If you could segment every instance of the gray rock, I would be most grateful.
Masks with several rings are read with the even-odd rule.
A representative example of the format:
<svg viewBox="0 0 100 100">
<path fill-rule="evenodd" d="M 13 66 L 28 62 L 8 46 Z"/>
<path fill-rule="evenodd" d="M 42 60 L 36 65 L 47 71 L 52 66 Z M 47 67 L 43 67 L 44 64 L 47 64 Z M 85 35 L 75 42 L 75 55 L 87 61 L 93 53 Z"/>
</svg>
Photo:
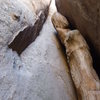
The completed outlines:
<svg viewBox="0 0 100 100">
<path fill-rule="evenodd" d="M 8 46 L 14 39 L 18 33 L 22 31 L 27 27 L 30 25 L 34 26 L 34 24 L 36 21 L 37 16 L 36 13 L 31 10 L 30 6 L 26 6 L 26 3 L 25 3 L 20 0 L 12 1 L 14 0 L 2 0 L 2 3 L 0 0 L 0 9 L 2 9 L 0 13 L 0 19 L 2 23 L 0 23 L 0 56 L 0 100 L 76 100 L 76 96 L 74 87 L 66 61 L 66 59 L 62 51 L 61 46 L 58 41 L 55 34 L 56 32 L 51 22 L 51 18 L 52 14 L 56 11 L 56 8 L 54 4 L 54 0 L 51 4 L 49 11 L 48 17 L 39 35 L 34 42 L 31 43 L 19 56 L 17 52 L 16 51 L 12 51 L 12 49 L 9 49 Z M 17 15 L 17 16 L 10 16 L 10 12 L 11 14 L 13 13 Z M 21 14 L 21 19 L 19 22 L 19 15 L 16 14 Z M 27 16 L 27 20 L 24 19 L 23 15 Z M 36 1 L 41 2 L 45 3 L 41 0 Z M 25 38 L 26 36 L 28 34 L 25 34 Z"/>
</svg>

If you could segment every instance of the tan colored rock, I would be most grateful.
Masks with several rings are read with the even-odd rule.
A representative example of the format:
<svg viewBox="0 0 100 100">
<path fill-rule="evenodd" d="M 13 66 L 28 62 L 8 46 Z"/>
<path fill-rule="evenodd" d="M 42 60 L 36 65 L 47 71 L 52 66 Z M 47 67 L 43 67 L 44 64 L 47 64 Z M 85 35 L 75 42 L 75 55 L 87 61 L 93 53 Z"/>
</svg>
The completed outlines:
<svg viewBox="0 0 100 100">
<path fill-rule="evenodd" d="M 41 0 L 18 0 L 17 3 L 18 1 L 20 6 L 21 4 L 23 7 L 22 9 L 24 10 L 24 8 L 28 10 L 27 11 L 22 11 L 22 14 L 18 14 L 13 12 L 11 13 L 12 19 L 15 21 L 19 21 L 19 23 L 22 19 L 23 21 L 22 25 L 23 24 L 28 23 L 29 20 L 31 24 L 32 23 L 32 24 L 27 25 L 27 27 L 26 27 L 21 31 L 18 32 L 16 37 L 14 37 L 13 41 L 9 44 L 9 48 L 12 48 L 15 52 L 16 50 L 19 55 L 34 41 L 39 34 L 39 32 L 40 32 L 45 21 L 48 15 L 48 11 L 51 0 L 43 0 L 45 1 Z M 30 14 L 27 14 L 27 12 L 29 12 L 31 11 L 31 16 L 28 15 Z M 27 16 L 29 16 L 30 18 L 30 19 L 27 20 Z M 32 16 L 34 18 L 33 22 L 31 19 Z M 12 0 L 11 2 L 13 2 Z M 20 11 L 21 13 L 21 10 Z M 34 17 L 33 16 L 34 14 Z"/>
<path fill-rule="evenodd" d="M 86 40 L 88 44 L 91 49 L 91 53 L 94 61 L 94 65 L 96 65 L 94 67 L 96 70 L 100 78 L 100 67 L 99 69 L 100 63 L 100 0 L 56 0 L 56 4 L 59 12 L 65 16 L 67 17 L 71 24 L 72 28 L 77 28 L 79 30 Z"/>
<path fill-rule="evenodd" d="M 88 46 L 85 40 L 81 34 L 78 30 L 72 30 L 55 27 L 58 32 L 58 34 L 60 38 L 66 49 L 67 56 L 70 69 L 72 78 L 74 82 L 77 92 L 78 98 L 78 100 L 99 100 L 100 94 L 100 81 L 96 73 L 93 68 L 93 63 L 91 55 L 89 51 L 89 50 Z M 57 19 L 56 21 L 60 20 L 61 19 Z M 56 20 L 56 16 L 54 16 L 55 18 Z M 53 24 L 55 24 L 54 22 Z M 93 96 L 90 96 L 91 95 Z"/>
<path fill-rule="evenodd" d="M 65 17 L 63 16 L 59 13 L 57 13 L 55 12 L 52 17 L 52 22 L 55 28 L 58 28 L 56 27 L 61 28 L 67 28 L 69 24 Z M 56 17 L 55 18 L 55 16 L 56 16 Z M 59 19 L 60 19 L 60 20 L 59 21 Z"/>
</svg>

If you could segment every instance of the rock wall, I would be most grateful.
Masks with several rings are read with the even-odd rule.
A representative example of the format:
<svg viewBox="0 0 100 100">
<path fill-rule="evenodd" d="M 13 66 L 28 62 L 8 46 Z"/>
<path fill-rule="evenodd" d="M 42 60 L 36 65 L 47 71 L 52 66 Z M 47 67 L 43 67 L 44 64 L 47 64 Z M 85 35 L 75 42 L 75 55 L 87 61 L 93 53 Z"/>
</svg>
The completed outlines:
<svg viewBox="0 0 100 100">
<path fill-rule="evenodd" d="M 100 1 L 98 0 L 56 0 L 57 7 L 59 12 L 63 14 L 63 15 L 67 17 L 70 22 L 72 26 L 70 27 L 74 28 L 78 28 L 87 41 L 90 47 L 91 53 L 93 57 L 94 61 L 94 65 L 96 70 L 100 77 L 99 67 L 100 65 L 100 38 Z"/>
<path fill-rule="evenodd" d="M 31 30 L 29 27 L 28 31 L 26 27 L 32 26 L 36 29 L 41 27 L 37 26 L 42 23 L 43 20 L 39 20 L 39 22 L 35 28 L 34 26 L 36 21 L 37 23 L 37 18 L 41 18 L 37 15 L 36 16 L 36 11 L 41 11 L 43 12 L 45 10 L 40 10 L 44 8 L 46 9 L 44 4 L 48 5 L 49 0 L 45 0 L 45 4 L 43 0 L 0 0 L 0 100 L 76 100 L 76 93 L 74 87 L 66 61 L 66 59 L 62 51 L 61 46 L 56 36 L 56 32 L 52 24 L 51 19 L 52 14 L 56 11 L 55 3 L 54 0 L 51 4 L 49 9 L 49 13 L 46 21 L 44 24 L 39 36 L 36 38 L 34 42 L 33 41 L 31 37 L 32 36 L 34 39 L 34 31 L 32 31 L 33 35 L 30 36 Z M 17 50 L 20 50 L 23 46 L 25 41 L 25 43 L 29 42 L 31 44 L 28 44 L 27 48 L 25 48 L 23 52 L 22 51 L 19 57 Z M 33 6 L 31 4 L 33 3 L 30 1 L 35 1 L 34 5 L 35 3 L 36 5 L 37 9 L 35 12 L 35 8 L 32 9 Z M 18 42 L 14 42 L 14 41 L 19 33 L 20 37 L 21 38 L 16 41 Z M 12 45 L 12 49 L 7 46 L 12 43 L 17 45 Z M 18 49 L 14 49 L 17 51 L 13 51 L 13 46 L 17 47 Z M 22 31 L 26 29 L 27 31 Z M 21 45 L 18 44 L 23 44 Z"/>
<path fill-rule="evenodd" d="M 13 20 L 18 22 L 19 24 L 20 22 L 24 25 L 28 23 L 29 20 L 30 22 L 31 23 L 27 25 L 23 30 L 18 32 L 17 34 L 18 34 L 13 41 L 9 44 L 9 48 L 12 48 L 15 52 L 16 50 L 18 54 L 21 54 L 28 46 L 29 45 L 32 43 L 39 34 L 40 30 L 41 30 L 44 23 L 47 17 L 48 13 L 49 6 L 50 4 L 50 0 L 46 1 L 48 0 L 45 0 L 45 4 L 44 1 L 40 0 L 35 0 L 37 1 L 31 0 L 22 0 L 19 2 L 20 6 L 22 5 L 21 4 L 25 6 L 22 6 L 23 8 L 20 9 L 20 12 L 22 13 L 17 12 L 16 15 L 12 10 L 11 14 L 12 12 L 12 18 Z M 16 6 L 13 10 L 17 11 L 17 10 Z M 33 16 L 34 20 L 31 20 L 31 19 Z M 29 19 L 27 19 L 27 16 L 29 16 Z M 27 11 L 26 8 L 26 7 L 28 7 Z M 31 12 L 28 14 L 26 13 Z M 25 11 L 23 11 L 24 9 Z"/>
</svg>

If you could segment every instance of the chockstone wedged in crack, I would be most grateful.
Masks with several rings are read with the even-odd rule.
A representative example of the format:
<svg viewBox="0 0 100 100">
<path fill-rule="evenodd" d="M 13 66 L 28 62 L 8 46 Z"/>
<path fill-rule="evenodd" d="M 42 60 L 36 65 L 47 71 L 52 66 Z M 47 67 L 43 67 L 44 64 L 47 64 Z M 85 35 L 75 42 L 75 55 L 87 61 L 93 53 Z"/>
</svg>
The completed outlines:
<svg viewBox="0 0 100 100">
<path fill-rule="evenodd" d="M 16 52 L 11 49 L 8 48 L 8 46 L 14 39 L 18 34 L 19 32 L 24 30 L 27 27 L 34 24 L 35 23 L 38 16 L 37 16 L 38 11 L 45 7 L 45 4 L 47 2 L 47 6 L 49 6 L 49 0 L 44 0 L 47 1 L 42 0 L 36 0 L 38 1 L 32 0 L 27 1 L 23 0 L 15 0 L 17 1 L 9 0 L 1 0 L 0 3 L 0 100 L 76 100 L 76 97 L 74 88 L 66 62 L 66 60 L 62 52 L 61 47 L 54 33 L 56 32 L 52 24 L 51 19 L 52 14 L 56 11 L 55 3 L 54 0 L 52 2 L 49 9 L 49 15 L 40 33 L 40 34 L 35 41 L 28 46 L 27 47 L 20 55 L 20 58 L 19 56 Z M 33 9 L 31 8 L 32 6 L 30 2 L 34 2 L 32 3 L 35 4 L 37 8 L 35 9 L 33 6 Z M 41 5 L 40 6 L 39 10 L 37 5 Z M 37 13 L 36 14 L 35 10 L 37 11 Z M 40 2 L 42 2 L 42 6 L 41 4 Z"/>
</svg>

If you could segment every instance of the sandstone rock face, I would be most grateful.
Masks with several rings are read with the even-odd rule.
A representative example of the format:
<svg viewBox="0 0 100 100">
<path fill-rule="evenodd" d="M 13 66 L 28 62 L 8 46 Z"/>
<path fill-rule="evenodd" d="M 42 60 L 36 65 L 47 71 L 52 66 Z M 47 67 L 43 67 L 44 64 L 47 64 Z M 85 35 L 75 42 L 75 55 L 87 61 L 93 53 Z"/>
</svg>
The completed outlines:
<svg viewBox="0 0 100 100">
<path fill-rule="evenodd" d="M 68 19 L 72 25 L 73 26 L 79 29 L 80 31 L 83 35 L 87 41 L 91 49 L 91 52 L 94 59 L 95 65 L 95 67 L 100 77 L 99 71 L 100 61 L 99 62 L 100 58 L 100 27 L 99 29 L 100 23 L 100 1 L 98 0 L 90 0 L 92 1 L 88 0 L 56 0 L 57 6 L 60 13 L 61 13 L 68 18 Z"/>
<path fill-rule="evenodd" d="M 48 0 L 45 0 L 45 4 L 44 1 L 40 0 L 21 0 L 15 1 L 19 4 L 14 3 L 16 2 L 11 0 L 11 1 L 8 0 L 8 3 L 10 3 L 10 7 L 8 7 L 10 10 L 10 12 L 8 11 L 8 13 L 7 11 L 8 15 L 11 19 L 12 16 L 13 22 L 15 25 L 19 23 L 20 24 L 24 26 L 24 29 L 19 31 L 20 32 L 16 34 L 18 34 L 14 40 L 13 43 L 12 41 L 10 45 L 9 43 L 9 47 L 18 52 L 18 54 L 21 54 L 30 43 L 32 43 L 39 34 L 39 32 L 41 29 L 47 17 L 48 13 L 48 9 L 50 4 L 50 0 L 46 1 Z M 13 24 L 12 26 L 12 30 L 16 30 L 14 29 L 13 28 Z M 17 5 L 20 8 L 16 8 Z M 12 25 L 12 21 L 10 19 L 10 21 Z M 9 15 L 10 14 L 11 14 L 11 18 Z M 11 31 L 14 33 L 16 32 Z M 4 7 L 3 11 L 5 9 Z M 17 22 L 16 24 L 14 23 Z M 6 3 L 5 5 L 7 5 Z M 3 4 L 2 6 L 4 6 Z"/>
<path fill-rule="evenodd" d="M 30 31 L 34 27 L 35 23 L 39 17 L 38 12 L 38 11 L 43 12 L 44 10 L 42 9 L 46 9 L 45 5 L 46 3 L 46 6 L 49 6 L 49 0 L 45 0 L 44 4 L 44 0 L 15 0 L 17 1 L 11 0 L 0 0 L 0 100 L 76 100 L 75 90 L 73 84 L 67 64 L 60 45 L 57 39 L 55 34 L 56 32 L 51 22 L 51 18 L 52 14 L 56 11 L 54 0 L 53 1 L 50 6 L 49 11 L 48 17 L 39 35 L 33 43 L 33 39 L 29 36 L 28 38 L 28 35 Z M 7 47 L 12 43 L 15 43 L 17 48 L 22 48 L 24 44 L 24 39 L 26 40 L 30 39 L 31 43 L 30 41 L 29 43 L 23 52 L 21 52 L 19 57 L 17 49 L 14 49 L 17 51 L 11 51 L 13 50 Z M 18 34 L 23 34 L 17 42 L 13 42 Z M 35 2 L 37 8 L 32 8 L 33 6 L 29 4 L 33 3 L 31 1 Z M 36 24 L 37 25 L 34 29 L 39 28 L 41 28 Z M 28 30 L 26 29 L 31 26 L 32 28 Z M 41 19 L 39 21 L 40 25 L 42 22 L 40 23 Z M 23 44 L 23 45 L 19 45 L 20 43 Z M 35 36 L 34 34 L 30 36 Z M 25 35 L 24 33 L 23 31 L 25 31 Z M 13 48 L 13 44 L 11 47 Z"/>
</svg>

